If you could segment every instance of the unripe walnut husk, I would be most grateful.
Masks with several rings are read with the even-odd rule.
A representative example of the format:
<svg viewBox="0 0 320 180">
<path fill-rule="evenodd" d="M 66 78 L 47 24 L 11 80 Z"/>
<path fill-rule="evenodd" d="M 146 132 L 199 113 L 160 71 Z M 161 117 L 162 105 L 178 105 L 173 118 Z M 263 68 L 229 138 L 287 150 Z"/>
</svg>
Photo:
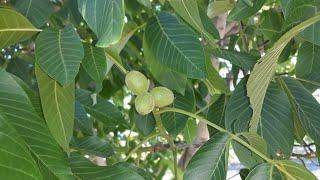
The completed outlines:
<svg viewBox="0 0 320 180">
<path fill-rule="evenodd" d="M 133 92 L 134 94 L 139 95 L 147 92 L 149 88 L 149 83 L 150 83 L 148 79 L 141 73 L 137 71 L 131 71 L 126 75 L 125 80 L 126 86 L 127 86 L 129 90 Z"/>
<path fill-rule="evenodd" d="M 156 87 L 152 89 L 150 93 L 152 94 L 155 100 L 155 106 L 160 108 L 163 107 L 167 106 L 173 103 L 174 99 L 174 95 L 172 91 L 169 89 L 165 87 Z"/>
<path fill-rule="evenodd" d="M 138 95 L 135 100 L 135 107 L 138 113 L 142 115 L 144 115 L 148 114 L 154 109 L 155 105 L 155 101 L 153 95 L 152 95 L 149 93 L 145 93 Z"/>
</svg>

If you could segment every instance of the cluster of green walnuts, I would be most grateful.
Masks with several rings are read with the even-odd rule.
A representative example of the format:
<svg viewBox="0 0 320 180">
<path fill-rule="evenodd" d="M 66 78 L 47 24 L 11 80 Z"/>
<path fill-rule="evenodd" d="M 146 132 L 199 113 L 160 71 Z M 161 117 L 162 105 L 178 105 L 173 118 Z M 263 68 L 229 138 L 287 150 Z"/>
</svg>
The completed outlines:
<svg viewBox="0 0 320 180">
<path fill-rule="evenodd" d="M 138 113 L 142 115 L 144 115 L 148 114 L 154 110 L 154 108 L 159 108 L 167 106 L 173 103 L 174 97 L 174 96 L 173 92 L 169 89 L 165 87 L 156 87 L 154 88 L 149 92 L 148 93 L 150 81 L 141 73 L 137 71 L 131 71 L 126 75 L 125 80 L 125 82 L 129 90 L 133 92 L 137 96 L 135 100 L 135 107 Z"/>
</svg>

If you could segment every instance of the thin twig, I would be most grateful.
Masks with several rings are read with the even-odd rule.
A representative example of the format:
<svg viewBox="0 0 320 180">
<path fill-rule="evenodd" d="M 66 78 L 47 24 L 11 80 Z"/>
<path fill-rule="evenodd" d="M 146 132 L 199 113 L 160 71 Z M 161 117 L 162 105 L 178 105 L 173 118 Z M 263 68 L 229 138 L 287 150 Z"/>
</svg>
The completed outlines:
<svg viewBox="0 0 320 180">
<path fill-rule="evenodd" d="M 127 156 L 123 161 L 127 161 L 141 146 L 142 148 L 143 143 L 144 144 L 153 138 L 159 135 L 161 133 L 157 132 L 155 133 L 153 133 L 148 136 L 142 141 L 134 148 L 131 150 Z"/>
</svg>

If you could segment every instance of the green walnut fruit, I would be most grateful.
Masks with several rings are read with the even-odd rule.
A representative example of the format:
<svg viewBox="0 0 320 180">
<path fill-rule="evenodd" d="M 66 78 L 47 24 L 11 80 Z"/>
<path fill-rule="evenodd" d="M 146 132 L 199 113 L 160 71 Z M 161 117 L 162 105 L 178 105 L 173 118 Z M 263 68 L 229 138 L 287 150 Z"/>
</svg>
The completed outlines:
<svg viewBox="0 0 320 180">
<path fill-rule="evenodd" d="M 155 105 L 155 101 L 153 95 L 152 95 L 149 93 L 145 93 L 138 95 L 135 100 L 135 107 L 138 113 L 142 115 L 144 115 L 148 114 L 154 109 Z"/>
<path fill-rule="evenodd" d="M 139 95 L 147 92 L 149 88 L 149 80 L 141 73 L 137 71 L 131 71 L 126 75 L 125 80 L 125 82 L 129 90 L 131 90 L 134 94 Z"/>
<path fill-rule="evenodd" d="M 172 91 L 169 89 L 165 87 L 156 87 L 152 89 L 150 93 L 152 94 L 155 100 L 155 106 L 158 107 L 164 107 L 169 105 L 173 103 L 174 99 L 174 95 Z"/>
</svg>

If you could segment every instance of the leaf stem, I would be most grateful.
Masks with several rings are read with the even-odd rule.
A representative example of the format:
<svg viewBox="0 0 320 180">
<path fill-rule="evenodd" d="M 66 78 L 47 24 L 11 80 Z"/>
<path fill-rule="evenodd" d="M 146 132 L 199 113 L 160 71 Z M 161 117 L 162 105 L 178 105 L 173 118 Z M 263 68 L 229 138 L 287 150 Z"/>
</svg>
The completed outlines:
<svg viewBox="0 0 320 180">
<path fill-rule="evenodd" d="M 120 71 L 124 73 L 125 74 L 129 73 L 128 72 L 123 66 L 120 62 L 119 62 L 111 55 L 107 52 L 105 52 L 105 54 L 108 58 L 110 60 L 120 69 Z"/>
<path fill-rule="evenodd" d="M 262 153 L 256 149 L 240 138 L 236 135 L 217 125 L 202 117 L 197 115 L 180 109 L 174 108 L 164 108 L 160 110 L 155 113 L 160 114 L 166 112 L 174 112 L 186 115 L 195 119 L 197 119 L 218 130 L 221 132 L 224 132 L 230 135 L 232 139 L 234 139 L 235 140 L 249 149 L 253 152 L 255 153 L 268 162 L 274 162 Z"/>
<path fill-rule="evenodd" d="M 174 164 L 174 175 L 175 175 L 174 179 L 177 180 L 178 178 L 177 161 L 177 152 L 175 144 L 173 140 L 169 134 L 168 135 L 162 123 L 161 119 L 160 114 L 158 114 L 154 113 L 154 116 L 156 120 L 156 124 L 159 130 L 163 137 L 167 140 L 169 144 L 173 154 Z"/>
<path fill-rule="evenodd" d="M 213 96 L 213 99 L 209 102 L 203 107 L 194 113 L 196 114 L 194 115 L 197 115 L 202 112 L 209 108 L 209 107 L 217 101 L 220 96 L 216 97 L 218 96 Z"/>
<path fill-rule="evenodd" d="M 318 82 L 313 81 L 309 80 L 296 77 L 295 78 L 296 80 L 308 83 L 313 85 L 318 86 L 320 87 L 320 83 Z"/>
</svg>

